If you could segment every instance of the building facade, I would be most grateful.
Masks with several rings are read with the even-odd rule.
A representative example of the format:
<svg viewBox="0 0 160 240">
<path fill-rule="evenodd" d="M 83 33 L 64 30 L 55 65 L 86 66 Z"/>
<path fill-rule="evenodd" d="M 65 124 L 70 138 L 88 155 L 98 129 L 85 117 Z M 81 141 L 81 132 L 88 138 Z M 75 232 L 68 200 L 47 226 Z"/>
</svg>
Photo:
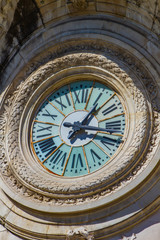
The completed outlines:
<svg viewBox="0 0 160 240">
<path fill-rule="evenodd" d="M 2 0 L 0 4 L 1 8 L 0 21 L 0 69 L 1 73 L 0 82 L 0 215 L 0 239 L 10 240 L 27 239 L 52 239 L 123 240 L 160 239 L 160 213 L 159 208 L 160 196 L 159 167 L 160 153 L 160 60 L 160 0 L 14 0 Z"/>
</svg>

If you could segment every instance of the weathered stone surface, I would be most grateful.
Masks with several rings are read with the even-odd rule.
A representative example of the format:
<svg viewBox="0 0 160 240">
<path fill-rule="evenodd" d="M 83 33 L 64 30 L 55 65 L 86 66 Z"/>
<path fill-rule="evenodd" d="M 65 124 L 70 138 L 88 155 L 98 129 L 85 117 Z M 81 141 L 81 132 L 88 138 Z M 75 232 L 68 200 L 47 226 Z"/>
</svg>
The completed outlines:
<svg viewBox="0 0 160 240">
<path fill-rule="evenodd" d="M 80 0 L 69 1 L 65 0 L 61 1 L 61 0 L 54 1 L 50 0 L 45 1 L 41 0 L 34 1 L 30 0 L 16 0 L 12 1 L 3 0 L 1 3 L 1 9 L 0 20 L 1 24 L 0 29 L 0 36 L 1 40 L 0 43 L 1 63 L 4 63 L 8 59 L 11 52 L 14 48 L 19 48 L 26 39 L 35 31 L 40 27 L 43 27 L 53 21 L 65 18 L 68 18 L 70 14 L 78 16 L 84 16 L 84 14 L 92 13 L 93 15 L 102 14 L 113 15 L 121 18 L 125 18 L 132 22 L 139 24 L 141 26 L 143 26 L 152 31 L 156 34 L 159 35 L 160 24 L 159 19 L 159 12 L 160 2 L 156 0 L 152 1 L 153 0 L 118 0 L 120 1 L 110 0 L 105 1 L 98 0 L 94 1 Z"/>
<path fill-rule="evenodd" d="M 11 8 L 12 4 L 14 3 L 9 3 L 4 7 L 5 11 L 9 14 L 5 16 L 7 20 L 3 23 L 3 25 L 5 29 L 5 33 L 3 37 L 2 41 L 0 41 L 0 53 L 1 57 L 0 58 L 0 63 L 3 65 L 0 65 L 0 71 L 2 71 L 3 67 L 3 66 L 9 57 L 10 53 L 16 48 L 16 51 L 21 47 L 23 43 L 29 35 L 37 29 L 38 25 L 38 10 L 36 6 L 33 2 L 32 0 L 21 0 L 13 7 L 15 8 Z M 10 7 L 12 11 L 9 9 Z"/>
</svg>

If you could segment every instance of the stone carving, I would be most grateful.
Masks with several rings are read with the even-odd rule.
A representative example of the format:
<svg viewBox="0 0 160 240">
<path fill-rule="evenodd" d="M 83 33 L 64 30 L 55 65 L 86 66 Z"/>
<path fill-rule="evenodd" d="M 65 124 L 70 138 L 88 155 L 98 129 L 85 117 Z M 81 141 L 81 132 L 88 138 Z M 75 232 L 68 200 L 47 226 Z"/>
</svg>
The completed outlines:
<svg viewBox="0 0 160 240">
<path fill-rule="evenodd" d="M 145 1 L 143 0 L 127 0 L 127 2 L 130 2 L 137 5 L 138 7 L 142 6 L 140 5 Z"/>
<path fill-rule="evenodd" d="M 71 3 L 73 8 L 73 9 L 78 10 L 83 10 L 87 8 L 87 0 L 67 0 L 67 4 Z"/>
<path fill-rule="evenodd" d="M 133 233 L 131 237 L 126 237 L 124 236 L 123 235 L 122 240 L 134 240 L 138 237 L 135 236 L 137 235 Z"/>
<path fill-rule="evenodd" d="M 93 180 L 86 184 L 82 183 L 77 186 L 76 184 L 69 187 L 67 185 L 54 182 L 53 184 L 53 180 L 41 178 L 29 167 L 21 155 L 19 148 L 18 136 L 19 124 L 24 107 L 30 96 L 36 87 L 48 77 L 61 69 L 74 66 L 78 66 L 82 64 L 87 65 L 100 67 L 108 71 L 117 77 L 123 82 L 124 82 L 134 99 L 136 110 L 144 113 L 142 119 L 136 122 L 135 136 L 132 144 L 127 151 L 122 160 L 120 171 L 127 165 L 130 160 L 135 158 L 139 152 L 147 133 L 147 117 L 148 111 L 145 98 L 142 93 L 134 84 L 132 80 L 120 66 L 111 60 L 113 58 L 122 60 L 130 65 L 132 69 L 136 71 L 139 76 L 146 81 L 150 89 L 151 78 L 147 80 L 142 68 L 140 71 L 134 62 L 134 59 L 130 59 L 130 56 L 126 56 L 116 49 L 116 51 L 106 47 L 102 46 L 101 51 L 105 52 L 109 57 L 110 59 L 91 53 L 71 54 L 61 58 L 51 61 L 42 67 L 34 74 L 24 82 L 21 83 L 18 88 L 14 90 L 12 95 L 6 97 L 6 104 L 4 104 L 4 112 L 3 117 L 1 120 L 2 140 L 1 145 L 3 152 L 0 159 L 1 171 L 4 177 L 7 175 L 6 181 L 15 189 L 13 190 L 19 192 L 25 196 L 31 198 L 35 201 L 40 201 L 50 202 L 53 204 L 80 204 L 86 201 L 92 201 L 111 193 L 122 187 L 134 178 L 138 172 L 142 171 L 145 163 L 151 159 L 154 153 L 153 148 L 156 149 L 157 141 L 158 141 L 157 134 L 158 129 L 154 125 L 154 132 L 146 155 L 144 154 L 142 158 L 132 171 L 128 173 L 124 179 L 113 184 L 108 188 L 102 190 L 95 194 L 93 193 L 87 197 L 80 197 L 68 198 L 66 195 L 65 198 L 58 198 L 62 193 L 71 192 L 73 193 L 81 189 L 81 191 L 85 190 L 93 192 L 93 188 L 96 187 L 112 178 L 111 174 L 98 176 L 91 179 Z M 6 157 L 5 146 L 6 140 L 7 142 L 9 151 L 8 152 L 10 160 L 13 162 L 14 169 L 10 168 Z M 37 67 L 35 63 L 27 70 L 27 74 L 29 74 Z M 5 130 L 6 124 L 9 130 L 7 138 L 4 142 Z M 45 196 L 36 192 L 36 189 L 40 189 L 45 192 Z M 46 196 L 46 192 L 54 193 L 51 198 Z M 115 171 L 118 175 L 118 166 L 115 164 L 113 172 Z M 23 181 L 28 183 L 27 184 L 31 188 L 24 187 Z M 13 171 L 16 171 L 19 179 L 14 175 Z M 92 44 L 90 47 L 95 49 L 96 45 Z M 152 99 L 156 102 L 156 93 Z M 73 47 L 74 46 L 68 47 L 70 52 Z M 80 45 L 74 48 L 80 50 Z M 87 48 L 85 44 L 81 48 Z M 152 91 L 150 91 L 151 96 L 153 95 Z M 96 47 L 100 50 L 99 46 Z M 152 151 L 149 150 L 151 147 Z"/>
<path fill-rule="evenodd" d="M 73 7 L 77 9 L 81 9 L 79 10 L 87 8 L 87 1 L 85 0 L 71 0 Z"/>
<path fill-rule="evenodd" d="M 83 228 L 85 227 L 80 227 L 78 228 L 77 228 L 73 230 L 68 231 L 67 235 L 66 240 L 94 240 L 93 232 L 92 234 L 88 233 L 87 229 Z"/>
</svg>

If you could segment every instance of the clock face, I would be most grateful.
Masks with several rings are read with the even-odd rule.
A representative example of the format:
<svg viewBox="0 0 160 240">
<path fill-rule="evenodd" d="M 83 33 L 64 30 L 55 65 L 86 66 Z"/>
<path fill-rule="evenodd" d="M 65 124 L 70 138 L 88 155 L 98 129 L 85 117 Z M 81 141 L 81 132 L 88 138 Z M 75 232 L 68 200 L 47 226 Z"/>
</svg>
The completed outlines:
<svg viewBox="0 0 160 240">
<path fill-rule="evenodd" d="M 107 86 L 99 82 L 93 81 L 81 81 L 73 82 L 60 88 L 53 93 L 41 104 L 33 121 L 31 132 L 31 146 L 36 157 L 43 167 L 54 174 L 67 177 L 76 177 L 89 174 L 101 168 L 112 159 L 117 152 L 122 142 L 125 129 L 125 114 L 123 106 L 115 91 L 114 91 Z"/>
</svg>

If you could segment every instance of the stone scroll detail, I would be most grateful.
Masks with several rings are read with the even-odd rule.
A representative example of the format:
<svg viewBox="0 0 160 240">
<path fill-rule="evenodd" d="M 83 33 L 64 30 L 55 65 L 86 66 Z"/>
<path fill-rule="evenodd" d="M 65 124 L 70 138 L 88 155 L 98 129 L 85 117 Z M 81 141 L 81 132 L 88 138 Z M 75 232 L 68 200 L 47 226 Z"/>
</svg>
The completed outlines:
<svg viewBox="0 0 160 240">
<path fill-rule="evenodd" d="M 87 0 L 66 0 L 66 2 L 71 12 L 74 11 L 78 11 L 85 10 L 87 8 L 88 4 Z M 71 3 L 71 8 L 70 6 Z"/>
<path fill-rule="evenodd" d="M 84 227 L 78 227 L 80 228 L 76 228 L 73 230 L 69 230 L 67 233 L 66 240 L 93 240 L 95 239 L 93 233 L 89 233 Z"/>
<path fill-rule="evenodd" d="M 73 7 L 80 10 L 82 9 L 86 9 L 87 7 L 87 0 L 71 0 Z"/>
<path fill-rule="evenodd" d="M 121 240 L 136 240 L 137 239 L 136 234 L 133 233 L 132 236 L 129 237 L 123 236 Z"/>
<path fill-rule="evenodd" d="M 19 85 L 13 92 L 13 93 L 7 96 L 3 106 L 4 106 L 3 112 L 0 119 L 1 142 L 0 143 L 2 151 L 0 158 L 1 174 L 10 187 L 19 192 L 24 196 L 29 197 L 38 202 L 49 202 L 60 205 L 65 204 L 80 204 L 86 201 L 93 201 L 98 198 L 102 197 L 113 192 L 122 187 L 136 177 L 137 174 L 143 170 L 148 161 L 150 161 L 156 150 L 157 142 L 159 141 L 158 134 L 160 130 L 158 126 L 159 118 L 156 99 L 157 94 L 152 91 L 151 86 L 156 87 L 150 78 L 145 76 L 142 70 L 138 68 L 130 56 L 124 56 L 118 51 L 109 50 L 106 48 L 110 57 L 108 58 L 98 55 L 89 53 L 73 54 L 65 56 L 49 62 L 42 67 L 34 74 Z M 147 123 L 147 108 L 146 101 L 141 91 L 136 86 L 132 80 L 122 68 L 112 60 L 113 56 L 119 58 L 120 62 L 125 60 L 129 66 L 135 69 L 140 78 L 145 80 L 145 84 L 155 109 L 154 114 L 153 132 L 147 153 L 143 155 L 139 162 L 132 171 L 118 182 L 98 193 L 85 197 L 86 196 L 78 197 L 58 198 L 57 196 L 63 193 L 69 193 L 78 191 L 79 189 L 84 190 L 92 188 L 106 181 L 111 177 L 110 174 L 106 175 L 102 175 L 96 178 L 92 179 L 92 182 L 85 184 L 73 185 L 69 188 L 63 184 L 53 182 L 53 180 L 41 178 L 27 165 L 20 152 L 18 138 L 19 124 L 24 107 L 30 96 L 34 91 L 46 78 L 62 69 L 74 66 L 87 65 L 100 67 L 110 72 L 120 79 L 127 87 L 135 101 L 136 111 L 140 111 L 144 113 L 141 121 L 137 121 L 134 139 L 130 147 L 123 158 L 121 169 L 132 159 L 137 156 L 140 150 L 140 147 L 143 142 L 146 135 Z M 48 192 L 57 194 L 56 198 L 46 196 Z M 38 193 L 33 189 L 39 189 L 45 193 L 44 195 Z M 8 161 L 8 156 L 13 165 L 13 168 L 10 167 Z M 7 140 L 5 136 L 6 128 L 8 129 L 8 133 Z M 27 188 L 23 182 L 26 182 L 31 188 Z M 15 177 L 14 170 L 19 177 Z M 117 171 L 117 166 L 115 165 L 115 171 Z M 7 156 L 6 149 L 8 149 L 8 154 Z M 7 147 L 6 147 L 5 142 L 7 142 Z"/>
</svg>

